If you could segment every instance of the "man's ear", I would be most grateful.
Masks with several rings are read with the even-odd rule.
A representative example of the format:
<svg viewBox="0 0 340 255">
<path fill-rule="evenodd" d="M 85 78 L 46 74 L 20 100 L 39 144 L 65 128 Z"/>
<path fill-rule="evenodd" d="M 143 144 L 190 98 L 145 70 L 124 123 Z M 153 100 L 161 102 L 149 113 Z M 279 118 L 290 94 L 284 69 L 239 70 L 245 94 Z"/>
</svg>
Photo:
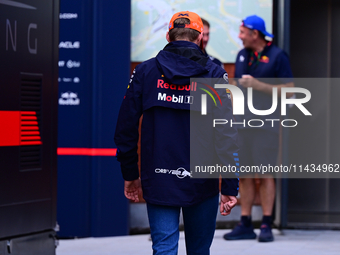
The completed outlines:
<svg viewBox="0 0 340 255">
<path fill-rule="evenodd" d="M 253 38 L 258 38 L 259 36 L 259 31 L 257 30 L 253 30 Z"/>
<path fill-rule="evenodd" d="M 166 39 L 169 43 L 170 42 L 169 33 L 168 31 L 166 35 Z"/>
<path fill-rule="evenodd" d="M 201 40 L 203 40 L 203 36 L 204 32 L 202 31 L 199 35 L 198 39 L 199 38 Z"/>
<path fill-rule="evenodd" d="M 201 32 L 198 37 L 197 40 L 197 44 L 201 49 L 202 51 L 203 49 L 203 32 Z"/>
</svg>

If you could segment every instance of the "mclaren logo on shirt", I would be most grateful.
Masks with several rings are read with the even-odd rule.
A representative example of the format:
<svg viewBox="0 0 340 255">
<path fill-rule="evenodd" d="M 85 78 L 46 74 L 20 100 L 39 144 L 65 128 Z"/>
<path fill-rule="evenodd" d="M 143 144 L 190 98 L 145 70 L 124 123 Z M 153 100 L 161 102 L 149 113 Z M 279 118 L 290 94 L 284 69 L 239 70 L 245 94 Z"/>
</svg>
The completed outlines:
<svg viewBox="0 0 340 255">
<path fill-rule="evenodd" d="M 160 174 L 164 174 L 175 175 L 179 178 L 182 179 L 188 176 L 189 177 L 191 177 L 191 173 L 184 168 L 183 167 L 179 167 L 177 170 L 173 170 L 158 168 L 155 169 L 155 173 Z"/>
<path fill-rule="evenodd" d="M 160 92 L 159 91 L 157 100 L 162 101 L 170 102 L 174 103 L 191 104 L 193 103 L 193 96 L 187 95 L 173 95 L 175 94 L 170 95 L 166 93 L 162 93 Z"/>
</svg>

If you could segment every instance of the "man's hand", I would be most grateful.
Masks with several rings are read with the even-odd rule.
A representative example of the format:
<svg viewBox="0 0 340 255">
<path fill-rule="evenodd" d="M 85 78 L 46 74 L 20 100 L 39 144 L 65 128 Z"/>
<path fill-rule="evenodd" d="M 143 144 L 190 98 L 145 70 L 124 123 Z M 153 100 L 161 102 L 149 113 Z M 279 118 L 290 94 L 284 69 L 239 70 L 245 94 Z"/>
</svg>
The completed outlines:
<svg viewBox="0 0 340 255">
<path fill-rule="evenodd" d="M 262 82 L 250 75 L 242 75 L 242 78 L 238 80 L 240 85 L 246 88 L 251 87 L 255 90 L 265 93 L 269 95 L 272 95 L 272 92 L 273 88 L 277 88 L 277 92 L 279 97 L 281 97 L 281 88 L 286 87 L 294 87 L 294 83 L 292 82 L 287 83 L 285 84 L 273 85 Z M 293 93 L 287 93 L 286 96 L 288 98 L 293 96 L 295 94 Z"/>
<path fill-rule="evenodd" d="M 243 78 L 239 79 L 239 84 L 244 87 L 246 88 L 251 87 L 256 90 L 263 90 L 264 85 L 258 80 L 253 77 L 254 76 L 248 75 L 242 75 L 242 77 Z"/>
<path fill-rule="evenodd" d="M 234 196 L 221 195 L 220 210 L 221 215 L 225 216 L 230 214 L 232 208 L 236 205 L 237 201 L 237 198 Z"/>
<path fill-rule="evenodd" d="M 128 199 L 134 202 L 139 202 L 139 195 L 142 195 L 141 182 L 140 178 L 137 179 L 132 181 L 125 181 L 124 186 L 124 194 L 126 197 Z"/>
</svg>

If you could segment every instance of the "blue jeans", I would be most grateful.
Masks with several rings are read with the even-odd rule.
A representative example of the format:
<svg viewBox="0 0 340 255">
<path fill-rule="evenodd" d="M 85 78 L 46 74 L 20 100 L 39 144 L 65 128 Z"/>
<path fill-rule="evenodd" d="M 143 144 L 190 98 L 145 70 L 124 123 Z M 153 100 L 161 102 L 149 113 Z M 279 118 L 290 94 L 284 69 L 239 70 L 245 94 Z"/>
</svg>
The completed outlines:
<svg viewBox="0 0 340 255">
<path fill-rule="evenodd" d="M 216 196 L 209 198 L 198 204 L 188 207 L 182 207 L 182 211 L 184 224 L 185 238 L 187 255 L 210 255 L 210 248 L 214 235 L 216 223 L 216 219 L 218 204 L 218 194 Z M 156 205 L 148 203 L 147 204 L 148 215 L 151 233 L 153 253 L 155 255 L 176 255 L 178 251 L 179 229 L 179 219 L 181 207 Z"/>
</svg>

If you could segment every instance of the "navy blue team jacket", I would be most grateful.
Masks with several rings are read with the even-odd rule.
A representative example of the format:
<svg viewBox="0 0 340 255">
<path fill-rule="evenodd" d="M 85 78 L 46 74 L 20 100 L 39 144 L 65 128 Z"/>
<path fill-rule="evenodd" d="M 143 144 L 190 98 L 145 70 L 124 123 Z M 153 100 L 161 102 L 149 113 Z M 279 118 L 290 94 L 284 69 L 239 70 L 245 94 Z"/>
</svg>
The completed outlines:
<svg viewBox="0 0 340 255">
<path fill-rule="evenodd" d="M 212 61 L 213 62 L 218 65 L 222 67 L 224 70 L 224 66 L 222 62 L 218 59 L 210 55 L 205 51 L 205 56 L 210 58 Z"/>
<path fill-rule="evenodd" d="M 190 83 L 190 77 L 212 78 L 210 77 L 221 78 L 227 76 L 226 72 L 205 56 L 197 45 L 191 42 L 183 41 L 176 41 L 168 44 L 156 57 L 144 62 L 137 66 L 133 73 L 120 110 L 114 139 L 118 149 L 117 158 L 121 165 L 122 176 L 126 180 L 134 180 L 139 177 L 138 166 L 137 144 L 139 137 L 138 130 L 140 118 L 143 114 L 141 133 L 141 174 L 143 197 L 148 203 L 173 206 L 191 206 L 219 193 L 219 179 L 190 178 L 190 112 L 190 108 L 195 100 L 189 93 L 195 89 Z M 202 165 L 212 161 L 208 158 L 213 150 L 222 165 L 235 165 L 234 159 L 237 154 L 237 130 L 226 125 L 221 125 L 212 132 L 203 130 L 205 139 L 216 140 L 210 147 L 200 151 L 198 157 Z M 238 192 L 238 178 L 229 179 L 223 178 L 222 183 L 222 194 L 236 196 Z M 231 102 L 229 100 L 207 112 L 221 115 L 225 118 L 232 118 Z M 227 99 L 227 92 L 220 95 L 223 100 Z M 202 138 L 194 138 L 195 142 L 200 143 Z M 208 116 L 212 121 L 213 114 Z"/>
</svg>

